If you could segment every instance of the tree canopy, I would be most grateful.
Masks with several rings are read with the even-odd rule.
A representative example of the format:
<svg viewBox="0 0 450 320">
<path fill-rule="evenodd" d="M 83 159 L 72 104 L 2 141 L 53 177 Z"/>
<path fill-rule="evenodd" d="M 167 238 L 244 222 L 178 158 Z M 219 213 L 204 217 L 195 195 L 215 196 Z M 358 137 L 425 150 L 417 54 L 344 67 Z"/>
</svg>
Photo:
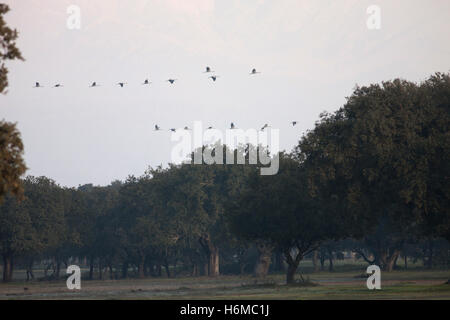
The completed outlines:
<svg viewBox="0 0 450 320">
<path fill-rule="evenodd" d="M 23 158 L 23 144 L 19 132 L 16 128 L 15 124 L 4 121 L 0 119 L 0 204 L 3 197 L 8 191 L 20 196 L 22 191 L 20 181 L 20 177 L 24 174 L 26 169 Z M 16 46 L 16 40 L 18 36 L 18 32 L 7 25 L 4 19 L 4 15 L 9 11 L 9 7 L 5 4 L 0 4 L 0 93 L 6 93 L 6 89 L 8 85 L 8 71 L 5 64 L 7 60 L 23 59 L 19 50 Z"/>
</svg>

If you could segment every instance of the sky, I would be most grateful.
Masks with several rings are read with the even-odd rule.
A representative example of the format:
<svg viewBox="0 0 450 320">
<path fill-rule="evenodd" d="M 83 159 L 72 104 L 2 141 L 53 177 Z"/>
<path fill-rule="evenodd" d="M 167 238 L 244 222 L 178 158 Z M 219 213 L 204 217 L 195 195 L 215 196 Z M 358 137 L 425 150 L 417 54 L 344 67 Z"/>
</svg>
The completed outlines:
<svg viewBox="0 0 450 320">
<path fill-rule="evenodd" d="M 8 24 L 20 32 L 17 44 L 26 61 L 7 62 L 9 72 L 9 87 L 6 95 L 0 95 L 0 119 L 16 122 L 24 143 L 27 174 L 37 176 L 45 175 L 61 185 L 70 187 L 85 184 L 106 185 L 115 179 L 124 180 L 129 175 L 142 175 L 149 166 L 168 165 L 174 145 L 169 131 L 154 132 L 155 123 L 165 129 L 192 126 L 195 120 L 224 130 L 233 122 L 241 128 L 261 128 L 266 122 L 280 131 L 280 148 L 291 151 L 303 134 L 312 128 L 323 111 L 333 112 L 342 106 L 355 87 L 398 78 L 419 82 L 436 72 L 450 72 L 450 1 L 444 0 L 316 0 L 312 1 L 290 0 L 128 0 L 1 0 L 9 4 L 11 10 L 6 17 Z M 72 5 L 80 7 L 81 29 L 69 29 L 66 24 L 71 15 L 66 9 Z M 380 29 L 368 29 L 367 22 L 373 13 L 366 10 L 371 4 L 380 8 Z M 220 76 L 215 83 L 203 71 L 208 65 Z M 37 80 L 46 87 L 38 89 L 32 87 Z M 164 80 L 170 78 L 179 79 L 173 86 Z M 97 88 L 88 88 L 94 80 L 102 85 Z M 254 67 L 262 73 L 256 75 L 248 75 Z M 149 86 L 141 85 L 146 77 L 153 83 Z M 51 88 L 55 83 L 62 83 L 64 88 Z M 117 82 L 126 82 L 124 89 L 117 86 Z M 294 120 L 299 121 L 295 128 L 289 123 Z"/>
</svg>

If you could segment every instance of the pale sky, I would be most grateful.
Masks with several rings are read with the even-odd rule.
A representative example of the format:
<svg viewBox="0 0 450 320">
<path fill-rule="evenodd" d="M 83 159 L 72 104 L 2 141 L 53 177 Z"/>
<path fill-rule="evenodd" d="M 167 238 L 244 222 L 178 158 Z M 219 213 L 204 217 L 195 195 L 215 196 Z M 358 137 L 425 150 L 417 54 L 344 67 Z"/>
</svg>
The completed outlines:
<svg viewBox="0 0 450 320">
<path fill-rule="evenodd" d="M 124 180 L 129 174 L 140 175 L 150 166 L 165 165 L 170 161 L 173 145 L 169 132 L 153 132 L 155 123 L 166 129 L 192 126 L 194 121 L 202 121 L 204 125 L 225 129 L 232 121 L 241 128 L 258 128 L 267 123 L 280 130 L 280 148 L 290 151 L 305 131 L 312 128 L 322 110 L 334 111 L 342 106 L 356 84 L 363 85 L 398 78 L 421 82 L 433 72 L 450 72 L 450 0 L 370 0 L 275 0 L 69 0 L 5 0 L 12 10 L 6 17 L 8 23 L 19 31 L 18 45 L 26 62 L 8 62 L 10 84 L 7 95 L 0 96 L 0 118 L 17 123 L 24 142 L 27 174 L 50 177 L 65 187 L 88 183 L 104 185 L 116 179 Z M 66 27 L 68 5 L 78 5 L 81 10 L 81 30 L 71 30 Z M 365 10 L 371 5 L 378 5 L 381 10 L 381 30 L 368 30 L 366 23 L 369 16 Z M 214 83 L 202 72 L 208 65 L 221 77 Z M 146 77 L 153 82 L 149 87 L 140 85 Z M 88 87 L 95 80 L 103 86 L 93 89 Z M 172 86 L 164 80 L 169 78 L 180 79 Z M 253 67 L 262 73 L 255 76 L 248 75 Z M 33 89 L 34 81 L 39 81 L 45 88 Z M 116 82 L 128 82 L 125 88 L 118 87 Z M 58 89 L 50 87 L 61 82 L 65 87 Z M 296 128 L 289 125 L 292 120 L 298 120 Z"/>
</svg>

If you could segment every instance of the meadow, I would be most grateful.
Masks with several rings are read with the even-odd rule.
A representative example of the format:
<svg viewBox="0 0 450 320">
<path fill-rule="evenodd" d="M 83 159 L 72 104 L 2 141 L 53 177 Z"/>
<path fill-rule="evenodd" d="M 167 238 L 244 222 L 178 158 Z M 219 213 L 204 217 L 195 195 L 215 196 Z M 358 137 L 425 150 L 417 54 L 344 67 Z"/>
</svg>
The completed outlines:
<svg viewBox="0 0 450 320">
<path fill-rule="evenodd" d="M 230 275 L 224 275 L 216 277 L 190 277 L 182 276 L 175 278 L 150 278 L 142 279 L 134 278 L 119 280 L 82 280 L 82 288 L 78 291 L 67 290 L 65 281 L 34 281 L 28 282 L 20 280 L 10 283 L 0 284 L 0 299 L 4 300 L 13 299 L 146 299 L 184 299 L 188 300 L 205 299 L 286 299 L 295 300 L 324 299 L 343 300 L 378 299 L 431 299 L 445 300 L 450 299 L 450 285 L 446 283 L 450 277 L 450 270 L 425 270 L 421 266 L 412 264 L 408 270 L 397 270 L 390 272 L 382 272 L 381 281 L 381 290 L 368 290 L 366 286 L 365 270 L 366 266 L 358 261 L 350 263 L 346 260 L 336 263 L 334 272 L 323 271 L 313 272 L 310 261 L 305 261 L 301 263 L 302 276 L 305 281 L 290 285 L 285 285 L 285 274 L 271 274 L 264 279 L 257 279 L 249 275 L 242 276 Z M 17 270 L 17 276 L 23 275 L 21 270 Z M 43 270 L 36 270 L 37 277 Z"/>
</svg>

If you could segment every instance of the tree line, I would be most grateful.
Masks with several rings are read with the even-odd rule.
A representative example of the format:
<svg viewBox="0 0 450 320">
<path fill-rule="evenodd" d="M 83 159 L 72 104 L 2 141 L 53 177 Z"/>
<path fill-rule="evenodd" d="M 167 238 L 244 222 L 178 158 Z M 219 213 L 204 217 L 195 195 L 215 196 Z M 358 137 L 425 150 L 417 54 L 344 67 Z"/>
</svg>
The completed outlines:
<svg viewBox="0 0 450 320">
<path fill-rule="evenodd" d="M 185 274 L 216 276 L 223 272 L 243 273 L 251 271 L 257 276 L 265 276 L 270 270 L 284 269 L 287 283 L 293 283 L 300 263 L 306 257 L 312 257 L 314 262 L 332 261 L 344 250 L 350 250 L 369 263 L 375 263 L 388 272 L 392 270 L 400 256 L 417 256 L 418 247 L 426 251 L 430 243 L 447 249 L 450 238 L 449 168 L 450 158 L 450 75 L 438 73 L 418 84 L 399 79 L 357 88 L 340 109 L 333 113 L 323 113 L 313 129 L 305 133 L 292 151 L 279 153 L 280 169 L 277 175 L 269 176 L 260 175 L 258 166 L 247 164 L 223 165 L 169 164 L 167 168 L 151 168 L 140 177 L 130 176 L 124 181 L 116 181 L 107 186 L 82 185 L 77 188 L 63 188 L 47 177 L 27 177 L 21 181 L 23 198 L 11 192 L 4 193 L 0 211 L 0 251 L 3 261 L 3 281 L 11 281 L 16 263 L 26 267 L 28 278 L 33 278 L 33 265 L 41 261 L 53 261 L 52 278 L 61 278 L 61 267 L 73 261 L 84 262 L 89 266 L 88 278 L 121 278 L 133 275 L 139 277 Z M 227 153 L 248 158 L 255 146 L 242 146 L 234 151 L 217 143 L 195 151 L 215 153 L 221 148 L 225 157 Z"/>
</svg>

